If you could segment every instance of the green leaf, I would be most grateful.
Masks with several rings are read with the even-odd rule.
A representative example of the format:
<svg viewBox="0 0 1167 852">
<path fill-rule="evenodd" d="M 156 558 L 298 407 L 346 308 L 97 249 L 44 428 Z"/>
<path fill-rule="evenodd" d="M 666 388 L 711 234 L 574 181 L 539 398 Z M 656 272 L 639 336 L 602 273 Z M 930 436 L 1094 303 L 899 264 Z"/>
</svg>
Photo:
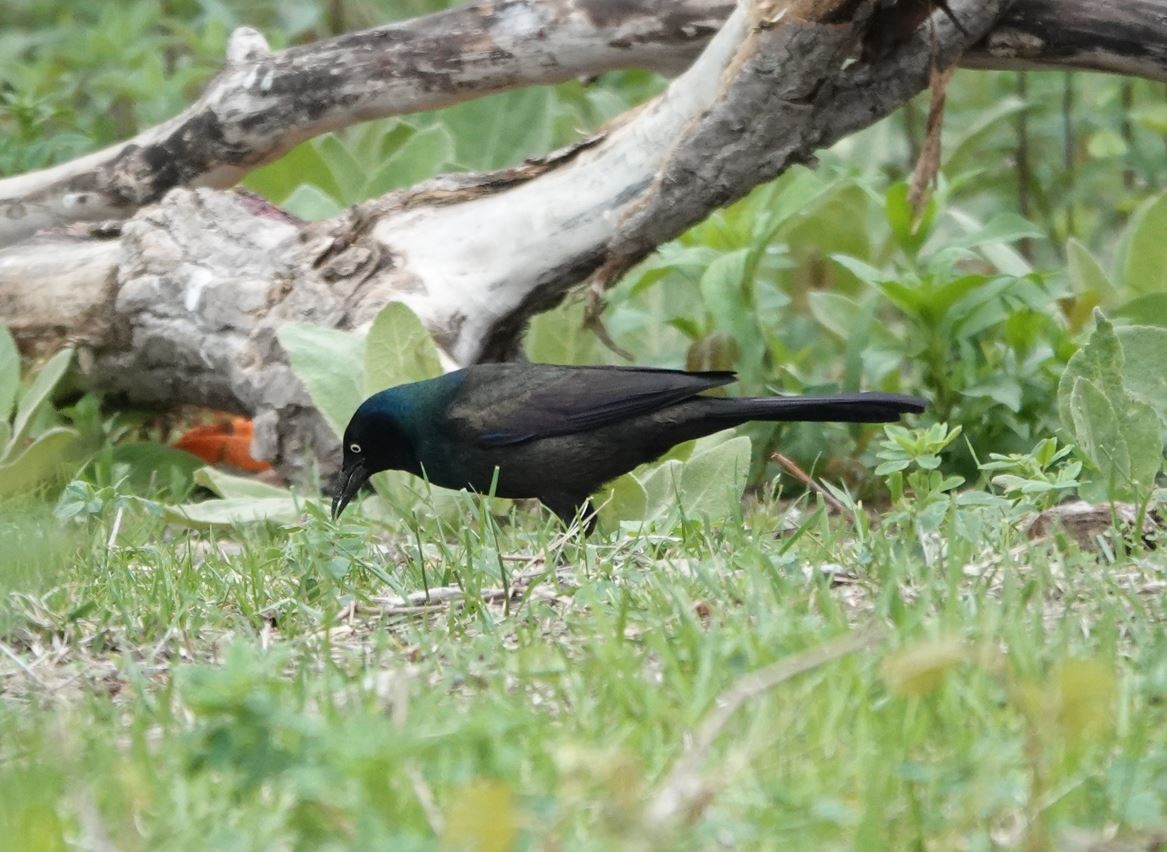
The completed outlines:
<svg viewBox="0 0 1167 852">
<path fill-rule="evenodd" d="M 1150 407 L 1167 426 L 1167 337 L 1167 329 L 1151 326 L 1131 326 L 1115 329 L 1100 311 L 1095 311 L 1097 327 L 1084 347 L 1070 359 L 1058 387 L 1058 408 L 1060 421 L 1073 434 L 1073 423 L 1069 398 L 1077 378 L 1086 378 L 1105 391 L 1116 409 L 1122 410 L 1126 400 L 1132 398 Z"/>
<path fill-rule="evenodd" d="M 20 356 L 13 339 L 5 326 L 0 323 L 0 421 L 9 421 L 20 385 Z M 0 441 L 0 452 L 2 452 L 6 441 Z"/>
<path fill-rule="evenodd" d="M 293 523 L 298 520 L 304 509 L 305 501 L 297 501 L 290 495 L 283 498 L 265 498 L 241 497 L 222 499 L 165 507 L 164 512 L 170 521 L 197 527 L 216 525 L 231 526 L 260 522 Z"/>
<path fill-rule="evenodd" d="M 73 429 L 58 427 L 47 431 L 5 463 L 0 465 L 0 497 L 10 497 L 31 491 L 41 485 L 63 478 L 77 464 L 76 453 L 79 443 L 79 433 Z"/>
<path fill-rule="evenodd" d="M 278 159 L 250 173 L 243 181 L 244 186 L 266 197 L 274 203 L 286 206 L 284 202 L 297 188 L 305 184 L 313 184 L 320 192 L 332 198 L 343 197 L 341 189 L 334 177 L 331 168 L 313 140 L 298 145 Z"/>
<path fill-rule="evenodd" d="M 1111 387 L 1122 382 L 1122 349 L 1112 325 L 1097 308 L 1095 312 L 1096 327 L 1085 345 L 1071 357 L 1059 382 L 1057 403 L 1060 421 L 1070 434 L 1075 434 L 1070 404 L 1070 398 L 1077 378 L 1088 378 L 1101 387 Z"/>
<path fill-rule="evenodd" d="M 881 662 L 880 672 L 890 691 L 902 697 L 912 698 L 924 696 L 936 690 L 951 672 L 970 657 L 962 643 L 956 639 L 938 639 L 925 641 L 892 652 Z"/>
<path fill-rule="evenodd" d="M 109 449 L 110 463 L 115 466 L 123 466 L 128 469 L 130 487 L 146 488 L 153 484 L 168 484 L 175 471 L 186 482 L 193 482 L 195 471 L 206 464 L 203 460 L 191 454 L 178 449 L 151 441 L 136 441 L 119 444 Z"/>
<path fill-rule="evenodd" d="M 313 184 L 305 183 L 297 187 L 284 201 L 282 206 L 288 213 L 308 221 L 316 221 L 328 218 L 336 215 L 343 209 L 343 205 L 334 198 Z"/>
<path fill-rule="evenodd" d="M 1087 144 L 1087 150 L 1092 158 L 1101 159 L 1124 156 L 1128 150 L 1127 144 L 1121 136 L 1112 130 L 1108 129 L 1103 129 L 1090 134 Z"/>
<path fill-rule="evenodd" d="M 365 342 L 364 355 L 364 396 L 369 395 L 399 384 L 419 381 L 440 375 L 442 371 L 436 346 L 431 336 L 414 313 L 405 304 L 393 302 L 384 307 L 375 318 Z"/>
<path fill-rule="evenodd" d="M 322 160 L 327 166 L 339 191 L 334 197 L 346 205 L 362 200 L 361 192 L 367 180 L 367 172 L 356 159 L 345 143 L 333 133 L 328 133 L 312 141 L 318 151 Z"/>
<path fill-rule="evenodd" d="M 1115 315 L 1137 324 L 1167 328 L 1167 291 L 1139 296 L 1125 303 L 1115 311 Z"/>
<path fill-rule="evenodd" d="M 1133 215 L 1123 238 L 1124 248 L 1121 279 L 1124 286 L 1135 293 L 1144 294 L 1167 292 L 1167 216 L 1167 192 L 1147 201 Z"/>
<path fill-rule="evenodd" d="M 395 189 L 411 186 L 433 176 L 454 159 L 455 144 L 449 130 L 443 124 L 434 124 L 411 135 L 390 157 L 365 184 L 362 191 L 363 198 L 373 198 Z"/>
<path fill-rule="evenodd" d="M 288 354 L 292 370 L 304 385 L 314 405 L 339 438 L 343 438 L 343 432 L 352 415 L 363 400 L 363 378 L 364 342 L 352 334 L 304 323 L 285 323 L 277 332 L 278 341 Z"/>
<path fill-rule="evenodd" d="M 607 530 L 619 529 L 620 521 L 627 520 L 635 521 L 647 519 L 647 494 L 643 486 L 637 478 L 630 474 L 625 474 L 612 482 L 609 487 L 594 503 L 598 506 L 599 522 Z"/>
<path fill-rule="evenodd" d="M 860 305 L 853 299 L 844 295 L 816 289 L 808 294 L 808 306 L 813 317 L 825 328 L 844 340 L 849 339 L 860 318 Z"/>
<path fill-rule="evenodd" d="M 757 312 L 748 293 L 748 249 L 739 249 L 721 255 L 705 271 L 699 284 L 702 298 L 713 319 L 715 328 L 731 335 L 738 347 L 739 363 L 747 383 L 752 383 L 750 374 L 762 363 L 765 349 L 765 342 L 757 322 Z"/>
<path fill-rule="evenodd" d="M 493 97 L 477 99 L 443 110 L 441 121 L 450 128 L 458 147 L 457 158 L 459 163 L 471 169 L 486 170 L 512 165 L 525 157 L 543 154 L 553 146 L 554 121 L 557 104 L 554 92 L 549 86 L 511 91 Z"/>
<path fill-rule="evenodd" d="M 678 493 L 681 487 L 681 481 L 683 462 L 676 459 L 670 459 L 653 467 L 645 474 L 638 477 L 645 494 L 644 520 L 649 520 L 669 514 L 677 504 Z"/>
<path fill-rule="evenodd" d="M 822 202 L 828 200 L 828 196 L 846 185 L 822 178 L 818 172 L 799 165 L 788 171 L 784 177 L 775 183 L 778 192 L 771 198 L 763 216 L 757 217 L 754 238 L 755 243 L 764 245 L 773 240 L 779 230 L 797 216 L 805 216 L 813 214 Z"/>
<path fill-rule="evenodd" d="M 532 319 L 525 341 L 525 350 L 529 359 L 536 362 L 563 364 L 582 364 L 595 363 L 602 360 L 599 341 L 594 333 L 583 325 L 585 305 L 580 303 L 562 305 L 556 309 L 539 314 Z"/>
<path fill-rule="evenodd" d="M 944 160 L 944 173 L 949 174 L 959 174 L 980 166 L 981 162 L 963 162 L 974 158 L 983 157 L 984 148 L 979 145 L 984 138 L 991 135 L 1006 120 L 1027 107 L 1025 101 L 1015 96 L 1006 96 L 990 108 L 978 110 L 970 117 L 972 123 L 963 129 L 956 132 L 954 140 L 945 139 L 944 146 L 946 154 Z"/>
<path fill-rule="evenodd" d="M 1022 397 L 1022 387 L 1016 378 L 1008 375 L 996 375 L 982 383 L 964 390 L 963 395 L 971 397 L 984 397 L 992 399 L 1014 412 L 1020 412 Z"/>
<path fill-rule="evenodd" d="M 861 281 L 871 285 L 877 286 L 887 281 L 889 276 L 877 268 L 848 255 L 834 254 L 830 258 L 849 271 Z"/>
<path fill-rule="evenodd" d="M 1123 358 L 1122 371 L 1123 383 L 1130 395 L 1154 409 L 1167 429 L 1167 328 L 1148 326 L 1131 326 L 1117 330 L 1117 335 L 1121 345 Z"/>
<path fill-rule="evenodd" d="M 209 466 L 204 466 L 195 471 L 193 475 L 194 482 L 212 491 L 221 498 L 258 499 L 292 499 L 291 492 L 286 489 L 266 483 L 253 478 L 231 475 Z"/>
<path fill-rule="evenodd" d="M 946 242 L 946 249 L 957 248 L 975 248 L 1001 272 L 1018 277 L 1024 277 L 1032 272 L 1032 267 L 1019 252 L 1012 248 L 1010 244 L 1025 238 L 1043 238 L 1044 234 L 1037 226 L 1014 213 L 1002 213 L 995 216 L 987 223 L 982 223 L 974 217 L 957 209 L 950 209 L 948 214 L 965 229 L 965 237 Z"/>
<path fill-rule="evenodd" d="M 1116 295 L 1115 287 L 1101 266 L 1089 251 L 1077 240 L 1072 238 L 1067 241 L 1066 250 L 1069 281 L 1074 292 L 1080 295 L 1089 294 L 1097 294 L 1105 303 Z"/>
<path fill-rule="evenodd" d="M 1082 377 L 1074 381 L 1070 402 L 1075 435 L 1081 449 L 1091 461 L 1112 496 L 1136 496 L 1152 484 L 1162 462 L 1162 445 L 1158 420 L 1150 407 L 1131 400 L 1124 409 L 1116 409 L 1109 396 L 1093 382 Z"/>
<path fill-rule="evenodd" d="M 914 255 L 928 238 L 936 210 L 936 203 L 933 197 L 929 198 L 918 221 L 908 200 L 909 187 L 906 182 L 901 181 L 892 185 L 887 192 L 885 204 L 885 213 L 894 238 L 908 253 Z"/>
<path fill-rule="evenodd" d="M 751 440 L 745 436 L 738 436 L 706 450 L 694 453 L 683 465 L 681 473 L 681 504 L 686 515 L 718 520 L 733 516 L 740 508 L 741 500 L 749 472 L 751 455 Z"/>
<path fill-rule="evenodd" d="M 26 439 L 34 417 L 50 396 L 70 365 L 73 355 L 72 348 L 66 348 L 57 353 L 37 371 L 30 386 L 20 399 L 13 424 L 11 444 L 14 449 L 20 447 Z"/>
<path fill-rule="evenodd" d="M 1155 102 L 1142 104 L 1132 110 L 1129 114 L 1132 121 L 1141 126 L 1161 136 L 1167 135 L 1167 102 L 1153 101 Z"/>
</svg>

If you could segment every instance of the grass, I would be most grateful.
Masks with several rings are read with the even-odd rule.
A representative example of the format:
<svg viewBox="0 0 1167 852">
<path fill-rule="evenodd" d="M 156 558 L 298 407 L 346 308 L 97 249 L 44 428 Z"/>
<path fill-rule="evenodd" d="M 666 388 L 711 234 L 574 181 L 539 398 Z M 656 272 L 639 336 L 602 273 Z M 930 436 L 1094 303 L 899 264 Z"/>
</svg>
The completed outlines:
<svg viewBox="0 0 1167 852">
<path fill-rule="evenodd" d="M 184 531 L 138 510 L 92 520 L 66 529 L 44 509 L 0 519 L 5 610 L 0 659 L 0 835 L 8 848 L 561 848 L 742 846 L 756 848 L 1053 848 L 1112 836 L 1135 837 L 1164 825 L 1167 788 L 1166 662 L 1160 593 L 1167 558 L 1152 549 L 1084 548 L 1063 534 L 1031 542 L 1019 526 L 1020 508 L 953 501 L 936 529 L 911 508 L 878 526 L 861 510 L 830 514 L 823 505 L 761 500 L 719 528 L 693 521 L 659 532 L 597 537 L 581 548 L 535 511 L 495 520 L 469 503 L 464 526 L 444 537 L 393 532 L 348 515 L 339 527 L 311 512 L 296 526 L 213 531 Z"/>
<path fill-rule="evenodd" d="M 976 485 L 961 493 L 892 474 L 866 493 L 909 493 L 875 515 L 854 506 L 752 498 L 729 523 L 674 522 L 574 544 L 534 509 L 495 520 L 471 500 L 459 525 L 417 530 L 382 527 L 352 508 L 339 527 L 311 510 L 296 524 L 190 531 L 113 498 L 65 524 L 46 505 L 0 506 L 0 841 L 2 849 L 512 848 L 1049 849 L 1144 847 L 1167 835 L 1167 643 L 1162 630 L 1167 555 L 1103 526 L 1081 540 L 1060 531 L 1032 540 L 1025 527 L 1037 505 L 1008 502 Z M 912 390 L 962 406 L 940 416 L 963 424 L 980 457 L 1023 450 L 1055 428 L 1054 388 L 1096 302 L 1112 313 L 1137 295 L 1123 275 L 1103 288 L 1065 273 L 1063 239 L 1077 236 L 1108 263 L 1126 215 L 1163 184 L 1158 84 L 1094 75 L 961 74 L 949 92 L 942 201 L 932 251 L 892 222 L 891 192 L 911 167 L 923 119 L 920 104 L 826 153 L 818 173 L 838 186 L 762 241 L 792 184 L 817 200 L 817 183 L 796 172 L 697 227 L 674 248 L 757 252 L 757 279 L 702 286 L 712 261 L 679 258 L 612 291 L 605 324 L 640 362 L 676 366 L 701 353 L 731 359 L 724 317 L 755 315 L 771 367 L 737 358 L 761 384 L 799 390 L 838 385 Z M 325 32 L 323 5 L 218 2 L 196 12 L 144 3 L 112 4 L 78 27 L 73 3 L 29 2 L 2 73 L 15 87 L 0 114 L 0 172 L 19 173 L 116 141 L 179 111 L 221 60 L 227 31 L 243 22 L 279 41 L 307 41 Z M 460 167 L 497 166 L 554 147 L 660 84 L 635 72 L 605 76 L 601 88 L 571 84 L 411 120 L 449 131 Z M 1018 211 L 1050 237 L 1020 243 L 1034 269 L 991 303 L 949 298 L 950 272 L 938 251 L 972 236 L 945 219 L 944 206 L 982 220 Z M 872 432 L 832 433 L 816 425 L 782 432 L 782 451 L 804 463 L 830 457 L 829 481 L 878 464 Z M 536 320 L 528 354 L 536 360 L 592 363 L 611 358 L 580 330 L 579 306 Z M 928 280 L 908 309 L 828 259 L 838 254 L 879 268 L 892 281 Z M 443 0 L 349 4 L 350 28 L 449 5 Z M 285 169 L 268 189 L 285 198 L 303 182 L 336 183 L 325 157 L 314 176 Z M 1068 485 L 1030 455 L 1007 471 L 1037 484 Z M 1029 181 L 982 163 L 1015 162 L 1035 150 Z M 506 142 L 480 162 L 483 120 Z M 1005 242 L 963 271 L 992 275 Z M 978 476 L 972 452 L 943 467 Z M 870 323 L 890 323 L 893 336 L 867 339 Z M 707 301 L 711 293 L 740 293 L 754 302 Z M 767 435 L 754 431 L 756 455 L 768 456 Z M 113 490 L 114 468 L 91 487 Z"/>
</svg>

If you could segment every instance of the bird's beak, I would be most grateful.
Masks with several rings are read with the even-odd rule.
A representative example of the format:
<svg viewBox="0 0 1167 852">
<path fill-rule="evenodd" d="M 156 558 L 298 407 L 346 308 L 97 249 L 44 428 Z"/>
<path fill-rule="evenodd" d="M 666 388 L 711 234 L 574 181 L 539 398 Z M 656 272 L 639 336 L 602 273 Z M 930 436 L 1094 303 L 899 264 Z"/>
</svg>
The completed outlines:
<svg viewBox="0 0 1167 852">
<path fill-rule="evenodd" d="M 334 494 L 331 506 L 331 513 L 333 520 L 336 520 L 369 477 L 363 465 L 358 463 L 347 469 L 342 470 L 340 481 Z"/>
</svg>

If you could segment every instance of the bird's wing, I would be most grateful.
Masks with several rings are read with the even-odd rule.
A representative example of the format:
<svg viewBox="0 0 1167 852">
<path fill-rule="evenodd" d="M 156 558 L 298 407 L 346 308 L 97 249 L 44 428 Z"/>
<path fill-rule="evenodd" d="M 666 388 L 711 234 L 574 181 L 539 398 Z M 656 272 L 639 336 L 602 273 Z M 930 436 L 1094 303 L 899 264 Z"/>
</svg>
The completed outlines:
<svg viewBox="0 0 1167 852">
<path fill-rule="evenodd" d="M 705 390 L 732 382 L 736 378 L 733 372 L 693 372 L 625 367 L 567 367 L 533 364 L 498 365 L 479 382 L 467 382 L 449 413 L 471 427 L 479 443 L 485 446 L 505 446 L 542 438 L 590 430 L 661 409 Z"/>
</svg>

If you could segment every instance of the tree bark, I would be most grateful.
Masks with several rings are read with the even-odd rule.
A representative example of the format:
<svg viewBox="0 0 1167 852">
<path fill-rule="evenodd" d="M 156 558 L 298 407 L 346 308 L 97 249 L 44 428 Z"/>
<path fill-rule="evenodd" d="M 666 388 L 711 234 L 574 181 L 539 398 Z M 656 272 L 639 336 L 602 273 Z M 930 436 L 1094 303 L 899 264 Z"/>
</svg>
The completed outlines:
<svg viewBox="0 0 1167 852">
<path fill-rule="evenodd" d="M 76 222 L 126 218 L 177 186 L 228 188 L 254 168 L 277 158 L 304 139 L 365 120 L 437 108 L 507 89 L 558 82 L 636 65 L 670 74 L 682 70 L 721 25 L 733 2 L 702 0 L 489 0 L 272 54 L 263 35 L 249 28 L 238 29 L 229 40 L 226 66 L 211 80 L 200 100 L 179 116 L 128 141 L 62 165 L 0 181 L 0 246 L 12 244 L 43 228 Z"/>
<path fill-rule="evenodd" d="M 226 188 L 307 138 L 360 121 L 430 109 L 514 87 L 558 82 L 620 68 L 640 67 L 671 75 L 683 69 L 700 53 L 734 6 L 732 0 L 511 0 L 477 3 L 272 54 L 260 33 L 245 27 L 231 35 L 226 64 L 197 103 L 179 116 L 128 141 L 53 168 L 0 180 L 0 246 L 12 245 L 42 228 L 128 217 L 176 186 Z M 1013 0 L 987 37 L 964 52 L 960 63 L 979 68 L 1082 68 L 1167 80 L 1167 0 L 1125 0 L 1120 4 L 1091 0 Z M 889 16 L 916 27 L 929 10 L 928 0 L 898 0 Z M 882 26 L 883 38 L 897 36 L 895 26 Z"/>
<path fill-rule="evenodd" d="M 579 145 L 498 173 L 445 176 L 355 207 L 335 219 L 306 225 L 245 194 L 178 188 L 119 226 L 41 234 L 0 252 L 0 316 L 26 346 L 50 347 L 72 341 L 93 387 L 144 404 L 198 403 L 250 413 L 256 421 L 254 453 L 294 477 L 301 473 L 310 448 L 328 459 L 337 446 L 289 369 L 274 332 L 291 319 L 358 331 L 391 299 L 409 304 L 435 336 L 451 365 L 512 356 L 525 321 L 592 276 L 605 283 L 717 208 L 857 129 L 870 125 L 926 87 L 933 61 L 945 68 L 997 27 L 1008 0 L 952 0 L 959 27 L 939 12 L 922 21 L 915 1 L 823 0 L 750 0 L 739 5 L 690 67 L 660 96 Z M 575 0 L 594 11 L 606 2 Z M 527 8 L 523 0 L 490 8 Z"/>
</svg>

